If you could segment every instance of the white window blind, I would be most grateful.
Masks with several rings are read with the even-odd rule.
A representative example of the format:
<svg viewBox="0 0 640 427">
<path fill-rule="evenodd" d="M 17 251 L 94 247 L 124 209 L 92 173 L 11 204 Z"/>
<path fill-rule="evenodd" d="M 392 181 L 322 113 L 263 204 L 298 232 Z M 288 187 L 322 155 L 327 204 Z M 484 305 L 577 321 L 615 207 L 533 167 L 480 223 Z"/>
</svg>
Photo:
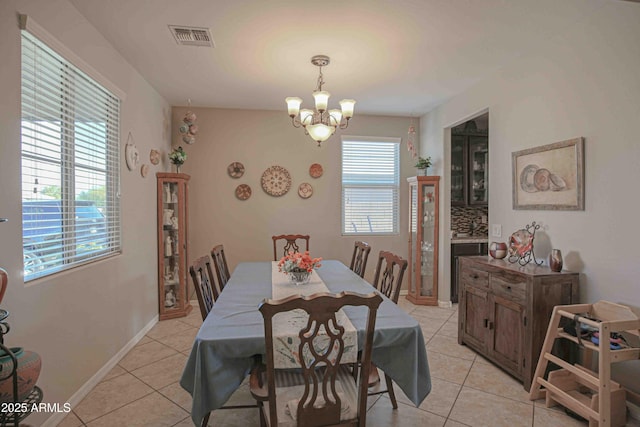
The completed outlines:
<svg viewBox="0 0 640 427">
<path fill-rule="evenodd" d="M 55 52 L 28 31 L 22 31 L 22 112 L 21 131 L 23 238 L 24 269 L 25 281 L 44 276 L 120 252 L 120 212 L 118 195 L 119 177 L 119 119 L 120 99 Z"/>
<path fill-rule="evenodd" d="M 399 229 L 399 152 L 400 138 L 365 138 L 343 137 L 342 144 L 342 234 L 397 234 Z"/>
</svg>

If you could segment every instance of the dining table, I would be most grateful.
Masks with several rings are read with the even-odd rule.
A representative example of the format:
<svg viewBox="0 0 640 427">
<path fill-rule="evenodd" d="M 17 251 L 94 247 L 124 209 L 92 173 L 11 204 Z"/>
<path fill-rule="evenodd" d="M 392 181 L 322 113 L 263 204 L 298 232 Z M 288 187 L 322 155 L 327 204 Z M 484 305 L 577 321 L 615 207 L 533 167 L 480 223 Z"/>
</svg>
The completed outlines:
<svg viewBox="0 0 640 427">
<path fill-rule="evenodd" d="M 221 408 L 248 375 L 254 362 L 254 355 L 265 354 L 265 339 L 263 319 L 258 307 L 264 299 L 272 298 L 272 262 L 242 262 L 237 265 L 229 280 L 198 331 L 180 381 L 181 386 L 192 395 L 192 419 L 196 425 L 200 425 L 202 420 L 210 411 Z M 432 389 L 424 338 L 419 323 L 391 300 L 382 295 L 383 301 L 378 309 L 373 340 L 372 361 L 388 375 L 415 405 L 419 406 Z M 324 260 L 316 272 L 331 293 L 349 291 L 366 295 L 377 290 L 338 260 Z M 363 344 L 368 312 L 360 307 L 346 306 L 343 311 L 357 330 L 357 345 Z"/>
</svg>

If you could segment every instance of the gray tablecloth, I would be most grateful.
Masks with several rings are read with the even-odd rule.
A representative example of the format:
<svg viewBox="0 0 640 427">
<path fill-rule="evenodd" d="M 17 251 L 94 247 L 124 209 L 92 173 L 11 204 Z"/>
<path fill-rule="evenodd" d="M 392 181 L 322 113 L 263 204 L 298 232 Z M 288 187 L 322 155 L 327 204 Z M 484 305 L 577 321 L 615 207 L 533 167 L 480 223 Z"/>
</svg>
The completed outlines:
<svg viewBox="0 0 640 427">
<path fill-rule="evenodd" d="M 222 407 L 248 374 L 252 363 L 251 355 L 264 353 L 265 345 L 263 319 L 257 307 L 265 297 L 271 297 L 271 262 L 240 263 L 198 332 L 180 382 L 181 386 L 192 395 L 193 399 L 191 414 L 195 424 L 200 425 L 202 419 L 209 411 Z M 372 361 L 387 373 L 417 407 L 425 399 L 431 389 L 431 384 L 424 338 L 418 322 L 389 300 L 385 298 L 378 311 L 374 336 Z M 325 260 L 318 273 L 331 292 L 350 291 L 367 294 L 374 290 L 368 283 L 356 275 L 339 261 Z M 362 307 L 346 307 L 345 312 L 359 332 L 358 342 L 363 343 L 366 323 L 366 309 Z"/>
</svg>

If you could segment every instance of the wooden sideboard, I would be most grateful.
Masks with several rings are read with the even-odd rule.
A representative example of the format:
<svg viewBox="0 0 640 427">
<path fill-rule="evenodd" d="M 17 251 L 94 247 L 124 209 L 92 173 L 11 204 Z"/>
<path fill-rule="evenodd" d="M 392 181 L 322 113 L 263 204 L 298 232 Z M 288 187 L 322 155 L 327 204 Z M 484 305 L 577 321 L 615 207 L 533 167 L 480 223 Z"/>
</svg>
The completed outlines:
<svg viewBox="0 0 640 427">
<path fill-rule="evenodd" d="M 506 261 L 493 259 L 486 256 L 460 257 L 459 268 L 459 317 L 458 342 L 468 346 L 516 378 L 522 381 L 525 389 L 529 390 L 554 306 L 578 303 L 579 292 L 579 274 L 565 271 L 559 273 L 553 272 L 545 266 L 511 264 Z"/>
</svg>

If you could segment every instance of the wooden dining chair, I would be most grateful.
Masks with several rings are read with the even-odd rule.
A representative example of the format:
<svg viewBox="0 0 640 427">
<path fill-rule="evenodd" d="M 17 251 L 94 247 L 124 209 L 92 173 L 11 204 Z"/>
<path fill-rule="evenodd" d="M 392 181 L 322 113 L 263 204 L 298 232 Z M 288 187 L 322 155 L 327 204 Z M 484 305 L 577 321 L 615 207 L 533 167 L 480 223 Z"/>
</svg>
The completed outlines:
<svg viewBox="0 0 640 427">
<path fill-rule="evenodd" d="M 373 286 L 395 303 L 397 304 L 404 274 L 408 264 L 408 261 L 388 251 L 380 251 L 376 268 Z M 393 387 L 392 379 L 385 373 L 386 390 L 380 390 L 378 371 L 376 366 L 373 363 L 371 367 L 371 374 L 369 378 L 369 386 L 377 386 L 377 390 L 370 390 L 369 395 L 374 395 L 388 393 L 393 407 L 396 410 L 398 407 Z"/>
<path fill-rule="evenodd" d="M 295 425 L 309 427 L 332 426 L 357 426 L 364 427 L 366 423 L 368 366 L 370 366 L 373 336 L 378 308 L 383 299 L 377 292 L 366 295 L 349 292 L 342 292 L 338 294 L 320 293 L 309 296 L 292 296 L 278 300 L 265 300 L 259 307 L 263 316 L 266 344 L 266 371 L 251 376 L 250 387 L 252 393 L 261 407 L 261 426 Z M 295 359 L 299 369 L 277 369 L 274 365 L 274 349 L 273 318 L 276 314 L 301 309 L 309 315 L 306 326 L 297 333 L 301 340 Z M 343 338 L 346 330 L 341 327 L 336 328 L 336 312 L 346 306 L 363 306 L 369 308 L 362 350 L 359 354 L 360 362 L 367 368 L 360 370 L 358 379 L 351 371 L 352 364 L 341 364 L 344 347 Z M 331 338 L 336 347 L 330 342 L 327 351 L 317 351 L 321 348 L 327 348 L 326 335 L 321 335 L 321 331 L 332 331 Z M 313 354 L 311 358 L 304 358 L 305 349 Z M 343 392 L 338 394 L 335 386 L 339 383 Z"/>
<path fill-rule="evenodd" d="M 230 276 L 229 270 L 224 250 L 223 245 L 217 245 L 212 248 L 211 252 L 211 256 L 213 260 L 220 289 L 221 293 L 228 281 Z"/>
<path fill-rule="evenodd" d="M 362 241 L 356 241 L 354 245 L 354 249 L 350 266 L 351 270 L 362 278 L 364 278 L 367 263 L 369 254 L 371 250 L 371 246 L 367 243 Z"/>
<path fill-rule="evenodd" d="M 209 255 L 204 255 L 193 262 L 189 269 L 197 296 L 199 303 L 201 315 L 204 321 L 212 308 L 214 303 L 219 296 L 219 292 L 216 288 L 213 275 L 211 268 L 211 260 Z M 224 406 L 218 409 L 236 409 L 255 408 L 259 406 L 256 404 L 254 405 L 242 405 Z M 253 356 L 254 364 L 252 369 L 256 371 L 259 364 L 259 356 Z M 210 416 L 210 412 L 204 418 L 201 424 L 201 427 L 207 426 Z M 219 247 L 217 245 L 214 250 Z M 224 258 L 224 251 L 222 255 Z"/>
<path fill-rule="evenodd" d="M 306 251 L 309 251 L 309 245 L 310 235 L 291 234 L 289 235 L 282 235 L 272 236 L 273 244 L 274 261 L 278 261 L 282 256 L 286 256 L 290 251 L 297 252 L 301 252 L 297 241 L 302 240 L 306 241 Z M 285 242 L 283 250 L 280 257 L 277 254 L 277 241 L 284 240 Z"/>
<path fill-rule="evenodd" d="M 219 293 L 215 285 L 211 267 L 211 260 L 208 254 L 197 259 L 190 265 L 189 270 L 198 300 L 201 314 L 203 321 L 204 321 L 214 304 L 219 295 Z"/>
</svg>

